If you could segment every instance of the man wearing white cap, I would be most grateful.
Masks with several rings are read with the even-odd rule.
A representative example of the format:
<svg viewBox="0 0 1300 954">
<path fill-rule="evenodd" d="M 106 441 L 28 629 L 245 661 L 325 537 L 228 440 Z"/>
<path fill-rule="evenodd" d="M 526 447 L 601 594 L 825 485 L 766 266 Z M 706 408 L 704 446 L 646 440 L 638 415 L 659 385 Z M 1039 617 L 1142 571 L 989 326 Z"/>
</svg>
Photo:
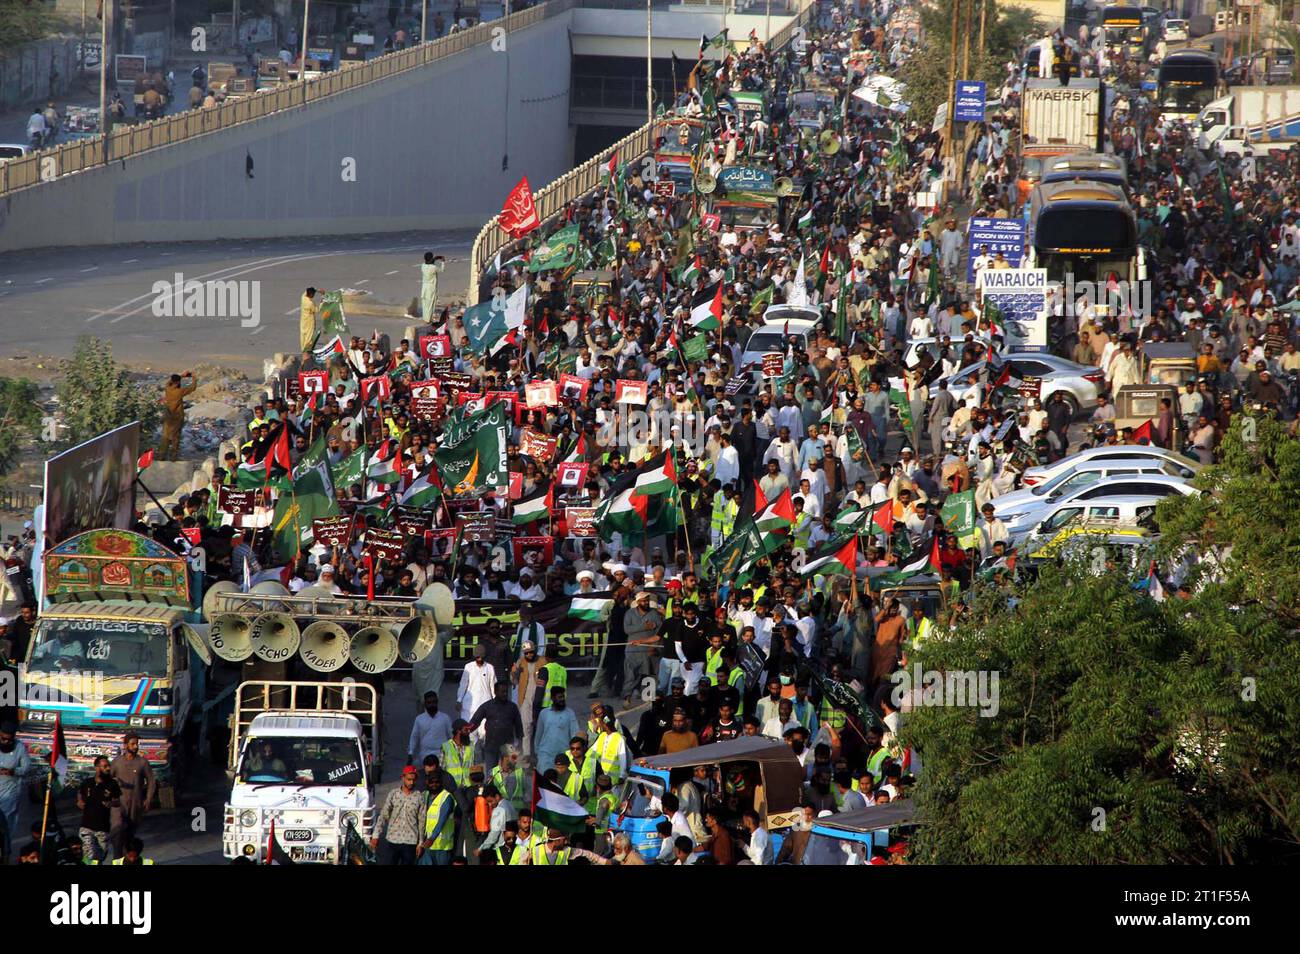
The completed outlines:
<svg viewBox="0 0 1300 954">
<path fill-rule="evenodd" d="M 321 566 L 319 572 L 317 586 L 325 589 L 330 593 L 334 595 L 341 595 L 343 591 L 336 585 L 334 567 L 330 564 L 326 563 Z"/>
</svg>

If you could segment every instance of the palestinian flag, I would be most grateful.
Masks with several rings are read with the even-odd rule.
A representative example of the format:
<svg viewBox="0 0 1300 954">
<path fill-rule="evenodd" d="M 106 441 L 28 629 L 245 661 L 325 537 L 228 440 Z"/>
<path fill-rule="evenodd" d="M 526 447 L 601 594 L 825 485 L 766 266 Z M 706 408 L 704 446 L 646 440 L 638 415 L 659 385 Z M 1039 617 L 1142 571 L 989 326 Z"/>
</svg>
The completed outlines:
<svg viewBox="0 0 1300 954">
<path fill-rule="evenodd" d="M 593 517 L 602 539 L 609 540 L 614 532 L 635 537 L 644 533 L 648 517 L 650 498 L 636 491 L 634 480 L 625 477 L 612 487 L 609 493 L 597 507 Z"/>
<path fill-rule="evenodd" d="M 679 277 L 679 283 L 687 288 L 693 288 L 696 280 L 704 271 L 703 266 L 697 253 L 685 267 L 682 271 Z"/>
<path fill-rule="evenodd" d="M 549 484 L 530 495 L 515 501 L 512 506 L 512 522 L 516 525 L 523 525 L 546 517 L 551 507 L 551 488 Z"/>
<path fill-rule="evenodd" d="M 887 535 L 892 533 L 894 519 L 893 506 L 893 500 L 885 500 L 872 514 L 871 523 Z"/>
<path fill-rule="evenodd" d="M 55 718 L 55 725 L 50 752 L 48 758 L 49 769 L 52 779 L 56 784 L 61 785 L 66 781 L 68 769 L 67 749 L 62 726 L 61 718 L 57 712 Z"/>
<path fill-rule="evenodd" d="M 813 220 L 813 211 L 811 206 L 798 218 L 796 227 L 798 231 L 803 232 L 812 226 Z"/>
<path fill-rule="evenodd" d="M 585 833 L 588 813 L 583 806 L 568 796 L 556 785 L 535 772 L 532 805 L 532 816 L 535 824 L 557 831 L 572 834 Z"/>
<path fill-rule="evenodd" d="M 396 484 L 400 479 L 400 454 L 398 442 L 392 438 L 382 442 L 376 450 L 370 457 L 366 470 L 366 476 L 371 481 L 382 484 Z"/>
<path fill-rule="evenodd" d="M 989 375 L 992 380 L 991 388 L 994 393 L 999 393 L 1005 396 L 1017 393 L 1022 383 L 1020 378 L 1013 376 L 1011 369 L 1011 364 L 1008 362 L 1003 364 L 999 368 L 989 365 Z"/>
<path fill-rule="evenodd" d="M 1149 596 L 1157 602 L 1164 602 L 1166 597 L 1163 586 L 1157 571 L 1156 561 L 1152 560 L 1145 583 L 1145 587 Z"/>
<path fill-rule="evenodd" d="M 919 546 L 908 562 L 900 566 L 897 572 L 908 575 L 914 575 L 927 573 L 938 574 L 941 566 L 940 555 L 940 535 L 936 533 L 931 538 L 929 546 Z"/>
<path fill-rule="evenodd" d="M 666 493 L 676 486 L 677 479 L 675 469 L 674 454 L 670 451 L 664 451 L 650 459 L 636 471 L 635 492 L 645 495 L 658 495 Z"/>
<path fill-rule="evenodd" d="M 794 521 L 794 515 L 791 490 L 787 487 L 778 498 L 762 508 L 755 518 L 755 525 L 762 532 L 784 533 L 791 527 Z"/>
<path fill-rule="evenodd" d="M 690 317 L 686 323 L 693 329 L 700 332 L 715 330 L 721 326 L 723 314 L 723 283 L 719 282 L 715 285 L 703 289 L 692 297 Z"/>
<path fill-rule="evenodd" d="M 612 153 L 607 164 L 602 174 L 602 180 L 608 184 L 615 181 L 618 159 L 618 151 L 616 148 Z"/>
<path fill-rule="evenodd" d="M 830 274 L 830 245 L 828 241 L 819 260 L 818 273 L 815 282 L 815 286 L 819 293 L 823 292 Z"/>
<path fill-rule="evenodd" d="M 267 447 L 260 456 L 254 456 L 240 464 L 236 476 L 236 485 L 238 489 L 255 489 L 267 486 L 274 486 L 280 489 L 288 489 L 289 474 L 291 469 L 287 427 L 283 422 L 275 422 L 272 427 Z"/>
<path fill-rule="evenodd" d="M 595 591 L 584 593 L 576 593 L 571 596 L 549 597 L 540 603 L 533 605 L 536 621 L 550 632 L 580 632 L 603 631 L 614 606 L 614 593 L 610 591 Z"/>
<path fill-rule="evenodd" d="M 833 522 L 833 527 L 839 534 L 858 533 L 866 532 L 869 528 L 871 512 L 866 510 L 855 504 L 849 502 Z"/>
<path fill-rule="evenodd" d="M 335 354 L 342 354 L 346 351 L 340 335 L 334 335 L 322 345 L 313 349 L 312 353 L 317 360 L 321 362 L 325 362 Z"/>
<path fill-rule="evenodd" d="M 856 535 L 846 541 L 840 540 L 833 541 L 814 553 L 810 554 L 801 572 L 802 576 L 825 575 L 851 575 L 855 574 L 858 546 L 858 539 Z"/>
<path fill-rule="evenodd" d="M 431 480 L 430 474 L 425 473 L 417 476 L 402 494 L 398 501 L 399 505 L 416 509 L 424 509 L 430 506 L 442 496 L 442 490 L 437 481 L 435 474 Z"/>
</svg>

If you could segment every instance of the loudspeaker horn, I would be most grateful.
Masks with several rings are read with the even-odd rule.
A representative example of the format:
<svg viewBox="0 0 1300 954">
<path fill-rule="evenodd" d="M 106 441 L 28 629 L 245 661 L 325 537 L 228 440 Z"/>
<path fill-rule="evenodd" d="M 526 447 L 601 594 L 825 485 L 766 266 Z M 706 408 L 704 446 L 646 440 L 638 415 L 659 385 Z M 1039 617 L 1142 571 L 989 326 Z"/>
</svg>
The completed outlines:
<svg viewBox="0 0 1300 954">
<path fill-rule="evenodd" d="M 311 623 L 301 634 L 299 654 L 305 664 L 315 671 L 329 673 L 339 669 L 348 661 L 350 642 L 349 637 L 344 627 L 332 622 L 323 620 Z"/>
<path fill-rule="evenodd" d="M 391 630 L 380 626 L 364 627 L 352 636 L 349 647 L 349 659 L 357 669 L 366 674 L 374 674 L 386 671 L 396 662 L 398 655 L 398 638 Z"/>
<path fill-rule="evenodd" d="M 794 189 L 794 184 L 791 178 L 787 177 L 780 177 L 775 181 L 774 186 L 775 194 L 779 197 L 785 197 L 793 193 Z"/>
<path fill-rule="evenodd" d="M 416 602 L 417 607 L 429 610 L 439 626 L 447 626 L 452 624 L 455 614 L 455 601 L 450 589 L 444 584 L 436 582 L 429 584 Z"/>
<path fill-rule="evenodd" d="M 256 617 L 252 623 L 250 638 L 254 654 L 261 659 L 272 662 L 283 662 L 290 658 L 298 649 L 301 637 L 299 628 L 291 615 L 275 612 L 267 612 Z"/>
<path fill-rule="evenodd" d="M 438 628 L 435 617 L 423 614 L 414 618 L 403 626 L 398 636 L 398 655 L 409 664 L 419 662 L 436 648 Z"/>
<path fill-rule="evenodd" d="M 696 190 L 702 194 L 710 194 L 715 191 L 717 184 L 717 178 L 707 171 L 703 171 L 696 175 Z"/>
<path fill-rule="evenodd" d="M 818 137 L 818 146 L 820 151 L 825 155 L 834 155 L 840 151 L 841 147 L 841 141 L 839 136 L 832 130 L 823 130 Z"/>
<path fill-rule="evenodd" d="M 236 583 L 228 580 L 222 580 L 211 585 L 203 597 L 202 608 L 205 621 L 212 622 L 221 614 L 218 608 L 219 596 L 224 593 L 237 593 L 241 590 Z"/>
<path fill-rule="evenodd" d="M 222 659 L 229 662 L 242 662 L 252 656 L 253 650 L 251 639 L 251 621 L 247 617 L 234 614 L 221 614 L 211 623 L 208 634 L 208 642 L 215 654 Z"/>
<path fill-rule="evenodd" d="M 290 595 L 289 591 L 284 585 L 277 581 L 273 580 L 265 580 L 251 586 L 250 593 L 279 596 L 286 596 Z"/>
</svg>

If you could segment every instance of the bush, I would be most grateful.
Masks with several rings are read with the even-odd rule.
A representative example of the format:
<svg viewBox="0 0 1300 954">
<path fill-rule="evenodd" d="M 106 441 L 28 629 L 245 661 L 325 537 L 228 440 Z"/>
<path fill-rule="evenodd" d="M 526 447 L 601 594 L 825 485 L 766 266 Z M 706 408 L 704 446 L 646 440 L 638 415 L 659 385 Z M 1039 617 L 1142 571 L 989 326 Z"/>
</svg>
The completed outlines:
<svg viewBox="0 0 1300 954">
<path fill-rule="evenodd" d="M 26 438 L 36 438 L 39 434 L 42 415 L 38 404 L 39 390 L 33 382 L 23 379 L 0 378 L 0 475 L 8 473 L 17 461 L 21 443 Z"/>
<path fill-rule="evenodd" d="M 131 382 L 129 372 L 112 358 L 111 345 L 89 335 L 78 338 L 73 358 L 60 362 L 62 376 L 56 387 L 62 417 L 61 446 L 71 446 L 136 420 L 141 422 L 141 446 L 147 445 L 157 427 L 161 413 L 161 392 L 154 394 Z"/>
</svg>

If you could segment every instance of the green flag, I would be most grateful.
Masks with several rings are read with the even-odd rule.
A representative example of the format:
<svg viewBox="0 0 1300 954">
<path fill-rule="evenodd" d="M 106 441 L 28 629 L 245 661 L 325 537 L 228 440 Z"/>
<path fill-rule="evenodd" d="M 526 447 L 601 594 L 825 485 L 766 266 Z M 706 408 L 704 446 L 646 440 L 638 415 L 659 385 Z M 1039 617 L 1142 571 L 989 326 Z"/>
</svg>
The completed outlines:
<svg viewBox="0 0 1300 954">
<path fill-rule="evenodd" d="M 580 242 L 580 229 L 576 223 L 559 230 L 541 243 L 534 251 L 528 267 L 531 272 L 568 268 L 577 258 Z"/>
<path fill-rule="evenodd" d="M 293 469 L 292 492 L 279 494 L 272 518 L 273 546 L 278 558 L 286 562 L 294 560 L 300 552 L 303 539 L 310 537 L 313 520 L 337 515 L 339 511 L 325 450 L 325 440 L 321 436 Z"/>
<path fill-rule="evenodd" d="M 682 346 L 682 357 L 689 362 L 701 362 L 707 359 L 710 348 L 708 334 L 698 334 L 687 340 Z"/>
<path fill-rule="evenodd" d="M 896 408 L 899 416 L 900 423 L 904 430 L 906 436 L 914 441 L 914 425 L 909 401 L 903 392 L 890 388 L 889 398 Z"/>
<path fill-rule="evenodd" d="M 350 337 L 343 305 L 343 298 L 341 290 L 323 294 L 318 311 L 318 318 L 321 329 L 320 341 L 329 341 L 336 335 L 346 343 Z"/>
<path fill-rule="evenodd" d="M 331 466 L 330 474 L 333 484 L 347 492 L 353 484 L 360 484 L 364 485 L 365 471 L 367 460 L 366 449 L 364 445 L 335 465 Z"/>
<path fill-rule="evenodd" d="M 835 276 L 838 287 L 838 293 L 836 307 L 836 338 L 843 345 L 848 340 L 848 318 L 847 311 L 849 292 L 847 278 L 847 270 L 842 259 L 837 259 L 835 267 Z"/>
<path fill-rule="evenodd" d="M 939 298 L 940 292 L 940 270 L 939 265 L 936 259 L 932 258 L 929 270 L 929 279 L 925 302 L 927 308 Z"/>
<path fill-rule="evenodd" d="M 1234 218 L 1235 204 L 1232 199 L 1224 171 L 1221 159 L 1217 159 L 1216 164 L 1221 192 L 1221 201 L 1223 202 L 1225 219 L 1230 229 L 1235 226 Z"/>
<path fill-rule="evenodd" d="M 943 524 L 949 532 L 958 536 L 960 546 L 964 549 L 972 548 L 978 541 L 975 516 L 975 490 L 973 489 L 951 494 L 945 500 L 940 513 Z"/>
<path fill-rule="evenodd" d="M 503 487 L 507 481 L 507 431 L 506 406 L 498 401 L 479 413 L 468 415 L 454 434 L 444 429 L 444 444 L 436 453 L 434 459 L 442 484 L 453 495 L 469 494 L 478 488 Z"/>
<path fill-rule="evenodd" d="M 753 295 L 751 301 L 750 314 L 761 314 L 765 309 L 771 305 L 776 285 L 772 283 Z"/>
</svg>

